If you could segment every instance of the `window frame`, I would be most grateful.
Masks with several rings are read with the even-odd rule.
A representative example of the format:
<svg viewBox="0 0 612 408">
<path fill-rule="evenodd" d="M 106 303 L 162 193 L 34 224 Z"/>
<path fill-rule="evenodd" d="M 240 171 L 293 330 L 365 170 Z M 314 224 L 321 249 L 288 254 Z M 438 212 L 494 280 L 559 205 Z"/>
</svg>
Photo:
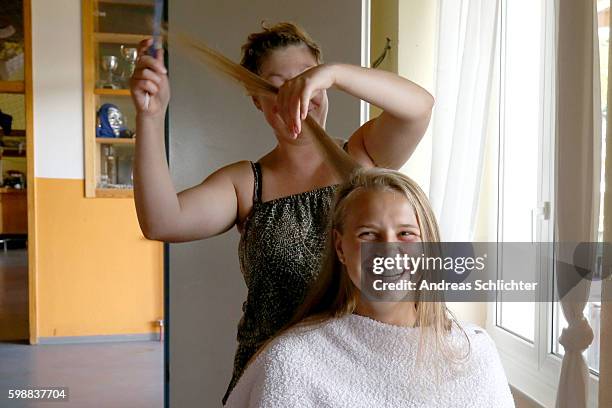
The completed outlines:
<svg viewBox="0 0 612 408">
<path fill-rule="evenodd" d="M 497 324 L 501 302 L 488 302 L 487 308 L 486 328 L 496 345 L 510 384 L 530 398 L 543 406 L 555 406 L 562 359 L 554 353 L 554 313 L 555 303 L 535 302 L 534 315 L 535 326 L 533 344 Z M 542 63 L 540 73 L 542 88 L 540 95 L 540 117 L 538 145 L 540 153 L 538 174 L 539 188 L 537 201 L 539 206 L 553 202 L 554 196 L 555 106 L 556 97 L 555 90 L 556 73 L 555 68 L 556 22 L 558 0 L 543 0 L 543 10 L 544 22 L 542 31 L 543 44 L 542 51 Z M 502 180 L 503 172 L 504 105 L 505 23 L 505 15 L 507 0 L 501 0 L 499 45 L 500 46 L 499 97 L 498 158 L 499 168 L 498 180 Z M 551 254 L 539 254 L 538 272 L 540 277 L 542 296 L 553 291 L 554 267 Z M 554 242 L 554 223 L 555 215 L 554 206 L 550 205 L 550 212 L 547 217 L 539 217 L 535 224 L 537 242 Z M 598 398 L 599 378 L 590 371 L 587 407 L 598 407 Z M 499 200 L 500 194 L 504 194 L 498 182 L 498 214 L 503 214 L 503 201 Z M 501 219 L 498 215 L 498 243 L 504 226 Z"/>
</svg>

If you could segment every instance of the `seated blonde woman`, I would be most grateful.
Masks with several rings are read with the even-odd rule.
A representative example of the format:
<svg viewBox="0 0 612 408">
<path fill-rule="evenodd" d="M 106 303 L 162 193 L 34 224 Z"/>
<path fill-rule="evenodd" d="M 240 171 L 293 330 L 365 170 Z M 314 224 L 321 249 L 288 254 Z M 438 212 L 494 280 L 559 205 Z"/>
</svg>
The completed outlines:
<svg viewBox="0 0 612 408">
<path fill-rule="evenodd" d="M 514 407 L 513 401 L 506 378 L 493 342 L 483 329 L 471 324 L 459 324 L 452 316 L 443 302 L 422 301 L 422 294 L 417 297 L 420 301 L 375 301 L 361 295 L 361 244 L 365 242 L 436 242 L 440 240 L 437 225 L 430 206 L 422 190 L 409 178 L 397 172 L 379 169 L 361 170 L 338 189 L 333 210 L 328 252 L 322 270 L 292 324 L 271 340 L 254 356 L 227 402 L 228 407 L 484 407 Z"/>
</svg>

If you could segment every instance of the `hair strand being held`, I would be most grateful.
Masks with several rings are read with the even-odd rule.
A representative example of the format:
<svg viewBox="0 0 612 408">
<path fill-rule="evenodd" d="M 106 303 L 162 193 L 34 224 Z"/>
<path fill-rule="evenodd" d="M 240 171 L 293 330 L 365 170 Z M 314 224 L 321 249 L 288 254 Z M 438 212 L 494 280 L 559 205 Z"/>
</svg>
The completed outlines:
<svg viewBox="0 0 612 408">
<path fill-rule="evenodd" d="M 241 65 L 234 62 L 222 54 L 203 43 L 184 33 L 176 33 L 170 34 L 166 33 L 170 41 L 174 43 L 196 58 L 197 61 L 213 69 L 225 77 L 233 80 L 243 86 L 250 96 L 271 96 L 278 94 L 278 88 L 256 74 L 250 71 Z M 312 137 L 319 151 L 342 180 L 347 180 L 353 172 L 362 167 L 345 152 L 309 114 L 304 121 L 306 133 Z"/>
</svg>

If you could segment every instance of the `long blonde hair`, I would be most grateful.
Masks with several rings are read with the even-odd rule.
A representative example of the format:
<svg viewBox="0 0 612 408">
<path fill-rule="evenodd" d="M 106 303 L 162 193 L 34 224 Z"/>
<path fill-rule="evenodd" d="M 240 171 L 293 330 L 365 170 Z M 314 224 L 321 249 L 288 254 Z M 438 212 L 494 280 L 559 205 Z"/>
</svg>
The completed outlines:
<svg viewBox="0 0 612 408">
<path fill-rule="evenodd" d="M 359 169 L 345 182 L 338 187 L 331 213 L 331 218 L 328 228 L 327 245 L 320 272 L 307 293 L 305 299 L 290 322 L 259 349 L 257 355 L 270 342 L 287 331 L 299 326 L 308 326 L 353 313 L 359 300 L 360 291 L 353 283 L 338 257 L 333 240 L 333 230 L 342 231 L 349 207 L 355 192 L 361 190 L 382 192 L 389 191 L 400 193 L 407 199 L 415 212 L 418 222 L 423 242 L 435 243 L 440 242 L 440 232 L 433 211 L 425 194 L 417 183 L 404 174 L 393 170 L 379 168 Z M 446 337 L 454 323 L 462 331 L 461 327 L 438 293 L 431 291 L 418 291 L 416 302 L 417 321 L 416 326 L 420 328 L 419 348 L 423 349 L 425 345 L 433 345 L 452 361 L 459 361 L 467 357 L 469 350 L 469 338 L 468 343 L 468 352 L 462 355 L 450 351 L 446 343 Z M 419 279 L 429 278 L 426 270 Z M 436 245 L 426 245 L 430 248 Z"/>
</svg>

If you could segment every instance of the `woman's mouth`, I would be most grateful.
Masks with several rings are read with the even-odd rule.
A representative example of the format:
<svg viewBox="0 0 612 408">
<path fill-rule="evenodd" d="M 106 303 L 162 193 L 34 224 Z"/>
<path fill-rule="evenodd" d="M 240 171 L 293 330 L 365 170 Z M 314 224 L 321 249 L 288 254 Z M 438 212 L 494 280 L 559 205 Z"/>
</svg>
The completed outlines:
<svg viewBox="0 0 612 408">
<path fill-rule="evenodd" d="M 386 281 L 390 281 L 399 280 L 400 278 L 410 276 L 410 269 L 402 268 L 400 269 L 395 269 L 387 270 L 380 276 Z"/>
</svg>

